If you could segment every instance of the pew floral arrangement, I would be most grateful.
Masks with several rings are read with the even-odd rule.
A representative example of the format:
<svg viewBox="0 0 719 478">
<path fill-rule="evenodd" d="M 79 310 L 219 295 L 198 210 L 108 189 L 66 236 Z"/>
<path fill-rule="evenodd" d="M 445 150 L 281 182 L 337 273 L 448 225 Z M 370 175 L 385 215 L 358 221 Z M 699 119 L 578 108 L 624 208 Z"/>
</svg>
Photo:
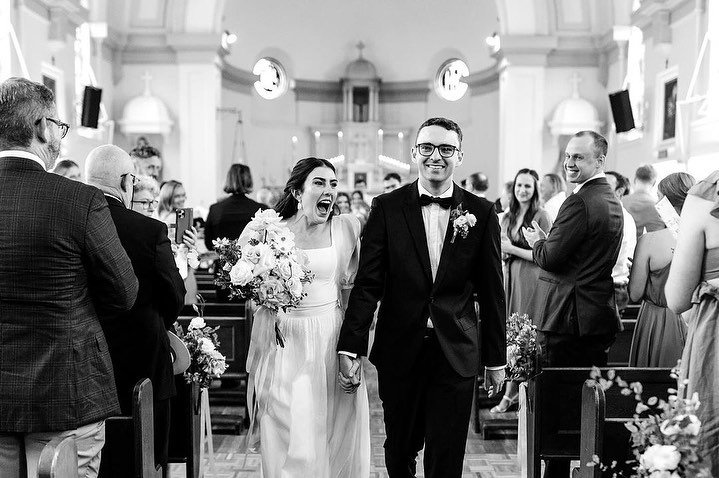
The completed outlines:
<svg viewBox="0 0 719 478">
<path fill-rule="evenodd" d="M 708 470 L 697 453 L 701 423 L 697 416 L 700 403 L 695 392 L 691 398 L 686 397 L 686 381 L 680 380 L 678 366 L 672 370 L 671 377 L 677 380 L 677 389 L 668 389 L 669 395 L 666 401 L 653 396 L 645 401 L 642 395 L 643 389 L 641 382 L 627 383 L 612 370 L 608 372 L 606 380 L 598 369 L 594 368 L 590 376 L 605 390 L 615 384 L 621 388 L 622 395 L 633 396 L 637 403 L 633 420 L 625 425 L 631 434 L 631 444 L 633 453 L 636 459 L 634 476 L 657 478 L 711 477 Z M 595 455 L 595 461 L 588 466 L 600 465 L 604 471 L 611 468 L 601 465 Z"/>
<path fill-rule="evenodd" d="M 536 366 L 537 347 L 536 336 L 537 338 L 536 327 L 532 322 L 527 314 L 512 313 L 507 322 L 506 340 L 507 342 L 507 381 L 524 382 L 534 375 Z"/>
<path fill-rule="evenodd" d="M 218 327 L 208 327 L 203 317 L 203 303 L 199 295 L 201 305 L 192 304 L 197 316 L 192 319 L 185 334 L 179 324 L 175 325 L 178 335 L 186 345 L 190 356 L 190 363 L 188 368 L 184 373 L 184 377 L 187 383 L 197 382 L 201 388 L 208 388 L 212 380 L 221 376 L 227 370 L 226 357 L 219 352 L 219 342 L 217 332 Z"/>
<path fill-rule="evenodd" d="M 230 289 L 230 297 L 238 297 L 252 300 L 258 305 L 272 312 L 275 322 L 276 343 L 284 348 L 284 338 L 280 331 L 278 311 L 285 311 L 297 307 L 305 295 L 304 287 L 315 278 L 307 266 L 307 258 L 302 251 L 296 248 L 294 241 L 294 234 L 285 226 L 281 224 L 282 219 L 276 211 L 268 209 L 256 213 L 239 239 L 231 240 L 224 238 L 213 241 L 220 263 L 219 274 L 215 281 L 219 286 Z"/>
</svg>

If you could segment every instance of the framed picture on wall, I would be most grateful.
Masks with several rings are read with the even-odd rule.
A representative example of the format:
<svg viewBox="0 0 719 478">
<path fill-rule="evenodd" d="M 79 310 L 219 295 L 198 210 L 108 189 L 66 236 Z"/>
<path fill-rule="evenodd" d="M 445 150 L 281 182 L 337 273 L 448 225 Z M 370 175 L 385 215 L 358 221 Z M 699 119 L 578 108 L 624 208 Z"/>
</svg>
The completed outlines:
<svg viewBox="0 0 719 478">
<path fill-rule="evenodd" d="M 666 149 L 674 145 L 676 141 L 677 132 L 677 123 L 678 75 L 678 66 L 674 66 L 657 74 L 655 85 L 655 98 L 654 102 L 655 110 L 655 129 L 654 127 L 655 146 L 657 150 Z"/>
<path fill-rule="evenodd" d="M 72 118 L 68 118 L 66 109 L 64 87 L 65 89 L 64 72 L 53 65 L 43 62 L 41 65 L 41 83 L 50 89 L 54 93 L 59 120 L 73 124 Z"/>
</svg>

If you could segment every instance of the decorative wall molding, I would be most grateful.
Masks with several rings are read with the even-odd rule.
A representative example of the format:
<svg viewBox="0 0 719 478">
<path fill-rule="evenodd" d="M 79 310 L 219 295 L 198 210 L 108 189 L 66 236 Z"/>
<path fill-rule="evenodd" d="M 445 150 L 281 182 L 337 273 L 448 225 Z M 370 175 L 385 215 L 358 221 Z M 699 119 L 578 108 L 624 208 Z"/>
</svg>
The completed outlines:
<svg viewBox="0 0 719 478">
<path fill-rule="evenodd" d="M 342 103 L 342 89 L 339 80 L 335 82 L 327 81 L 303 80 L 296 79 L 294 83 L 295 96 L 297 101 L 307 101 L 333 103 Z"/>
<path fill-rule="evenodd" d="M 472 74 L 468 77 L 466 82 L 469 86 L 471 96 L 477 96 L 499 90 L 500 64 L 498 61 L 494 66 Z"/>
<path fill-rule="evenodd" d="M 414 81 L 390 82 L 381 84 L 379 92 L 379 103 L 385 103 L 423 102 L 426 102 L 431 89 L 432 80 L 418 80 Z"/>
</svg>

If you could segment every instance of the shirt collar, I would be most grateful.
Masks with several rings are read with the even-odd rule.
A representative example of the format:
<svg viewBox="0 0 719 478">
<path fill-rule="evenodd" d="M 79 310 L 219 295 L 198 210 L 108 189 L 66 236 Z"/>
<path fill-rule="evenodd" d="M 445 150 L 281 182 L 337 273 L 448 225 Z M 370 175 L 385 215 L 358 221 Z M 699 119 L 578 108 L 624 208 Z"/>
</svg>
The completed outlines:
<svg viewBox="0 0 719 478">
<path fill-rule="evenodd" d="M 114 195 L 107 193 L 104 192 L 103 194 L 107 197 L 112 198 L 116 200 L 121 203 L 124 207 L 124 204 L 122 200 L 118 197 Z"/>
<path fill-rule="evenodd" d="M 576 194 L 586 183 L 595 179 L 601 178 L 605 178 L 606 176 L 605 172 L 600 172 L 591 177 L 584 182 L 581 183 L 576 186 L 573 192 L 574 193 Z"/>
<path fill-rule="evenodd" d="M 419 180 L 417 182 L 419 193 L 420 195 L 424 194 L 431 197 L 435 197 L 444 198 L 453 196 L 454 184 L 455 183 L 451 182 L 449 188 L 438 196 L 435 196 L 426 190 L 421 184 Z"/>
<path fill-rule="evenodd" d="M 19 158 L 29 159 L 34 161 L 41 165 L 44 171 L 46 171 L 46 166 L 44 162 L 35 154 L 27 151 L 17 150 L 5 150 L 0 152 L 0 158 L 12 157 Z"/>
</svg>

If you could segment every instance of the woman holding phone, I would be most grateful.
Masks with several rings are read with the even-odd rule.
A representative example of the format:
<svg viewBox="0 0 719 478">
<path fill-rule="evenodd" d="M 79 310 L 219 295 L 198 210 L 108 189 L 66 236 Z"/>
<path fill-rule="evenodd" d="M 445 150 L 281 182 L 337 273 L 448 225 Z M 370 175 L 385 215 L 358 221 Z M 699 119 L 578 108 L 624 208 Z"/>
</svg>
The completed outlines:
<svg viewBox="0 0 719 478">
<path fill-rule="evenodd" d="M 167 224 L 169 237 L 171 241 L 176 263 L 184 280 L 187 291 L 185 298 L 185 304 L 195 303 L 195 297 L 197 293 L 197 286 L 193 270 L 198 265 L 196 245 L 197 237 L 197 231 L 192 225 L 192 208 L 185 208 L 186 194 L 183 184 L 175 180 L 171 180 L 161 183 L 158 200 L 157 218 Z M 178 238 L 178 225 L 184 231 Z"/>
</svg>

